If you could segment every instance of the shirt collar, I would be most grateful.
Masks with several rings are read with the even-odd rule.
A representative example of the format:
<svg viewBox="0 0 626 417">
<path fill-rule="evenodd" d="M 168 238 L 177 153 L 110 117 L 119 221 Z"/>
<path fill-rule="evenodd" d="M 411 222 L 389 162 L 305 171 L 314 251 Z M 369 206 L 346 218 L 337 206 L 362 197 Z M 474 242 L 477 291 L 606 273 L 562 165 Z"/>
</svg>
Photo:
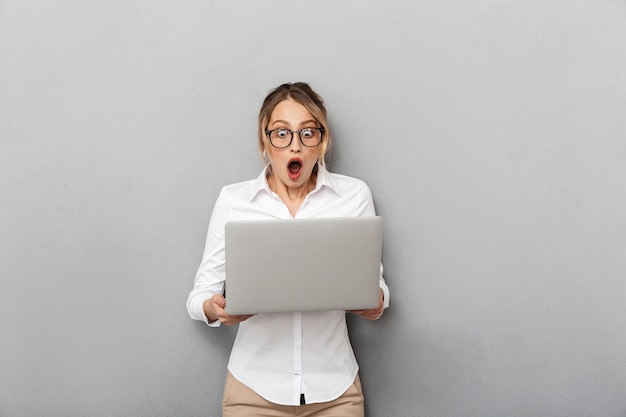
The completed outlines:
<svg viewBox="0 0 626 417">
<path fill-rule="evenodd" d="M 310 193 L 314 193 L 316 192 L 324 187 L 328 188 L 338 195 L 340 195 L 339 187 L 335 179 L 324 166 L 318 165 L 318 169 L 315 189 Z M 266 178 L 267 174 L 267 168 L 265 168 L 257 178 L 253 181 L 250 194 L 250 202 L 257 196 L 259 192 L 264 191 L 271 195 L 273 192 L 270 188 Z"/>
</svg>

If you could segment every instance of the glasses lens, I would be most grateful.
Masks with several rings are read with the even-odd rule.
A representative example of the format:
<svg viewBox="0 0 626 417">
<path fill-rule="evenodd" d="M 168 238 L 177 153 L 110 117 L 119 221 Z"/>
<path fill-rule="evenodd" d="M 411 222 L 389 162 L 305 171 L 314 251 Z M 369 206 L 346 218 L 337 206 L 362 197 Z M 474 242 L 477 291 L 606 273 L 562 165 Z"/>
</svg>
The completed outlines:
<svg viewBox="0 0 626 417">
<path fill-rule="evenodd" d="M 289 146 L 292 136 L 292 132 L 287 129 L 275 129 L 270 132 L 270 140 L 272 145 L 278 148 L 281 148 Z"/>
<path fill-rule="evenodd" d="M 305 128 L 300 131 L 300 136 L 302 143 L 306 146 L 311 147 L 315 147 L 321 143 L 321 130 L 317 128 Z"/>
</svg>

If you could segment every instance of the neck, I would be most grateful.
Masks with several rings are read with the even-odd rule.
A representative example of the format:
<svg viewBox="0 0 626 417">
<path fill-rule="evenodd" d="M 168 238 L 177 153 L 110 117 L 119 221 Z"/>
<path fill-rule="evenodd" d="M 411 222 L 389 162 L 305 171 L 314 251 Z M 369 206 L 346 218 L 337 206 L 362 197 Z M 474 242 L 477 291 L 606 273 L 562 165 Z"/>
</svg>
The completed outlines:
<svg viewBox="0 0 626 417">
<path fill-rule="evenodd" d="M 281 182 L 275 175 L 270 174 L 267 179 L 270 189 L 276 193 L 279 197 L 287 206 L 291 214 L 295 217 L 297 211 L 308 194 L 315 189 L 317 173 L 313 173 L 305 183 L 299 186 L 293 187 Z"/>
</svg>

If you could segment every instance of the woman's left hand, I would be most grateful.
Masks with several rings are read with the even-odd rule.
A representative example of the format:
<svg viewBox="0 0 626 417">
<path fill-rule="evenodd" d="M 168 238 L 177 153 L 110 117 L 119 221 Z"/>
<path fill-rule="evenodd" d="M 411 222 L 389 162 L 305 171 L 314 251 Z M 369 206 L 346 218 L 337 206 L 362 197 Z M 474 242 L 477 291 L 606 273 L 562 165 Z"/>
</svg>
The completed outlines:
<svg viewBox="0 0 626 417">
<path fill-rule="evenodd" d="M 384 309 L 384 294 L 382 289 L 379 289 L 379 302 L 377 307 L 372 309 L 358 310 L 349 310 L 348 312 L 367 319 L 370 320 L 376 320 L 382 316 Z"/>
</svg>

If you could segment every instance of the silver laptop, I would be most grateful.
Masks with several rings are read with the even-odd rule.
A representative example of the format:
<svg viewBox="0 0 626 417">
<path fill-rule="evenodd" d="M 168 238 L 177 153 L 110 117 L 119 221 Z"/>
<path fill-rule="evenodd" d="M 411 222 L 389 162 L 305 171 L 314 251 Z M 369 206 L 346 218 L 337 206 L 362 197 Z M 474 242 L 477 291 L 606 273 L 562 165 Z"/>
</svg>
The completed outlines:
<svg viewBox="0 0 626 417">
<path fill-rule="evenodd" d="M 363 217 L 235 221 L 227 222 L 225 227 L 226 291 L 226 313 L 231 314 L 245 314 L 364 309 L 378 306 L 380 267 L 382 247 L 383 225 L 381 216 Z"/>
</svg>

